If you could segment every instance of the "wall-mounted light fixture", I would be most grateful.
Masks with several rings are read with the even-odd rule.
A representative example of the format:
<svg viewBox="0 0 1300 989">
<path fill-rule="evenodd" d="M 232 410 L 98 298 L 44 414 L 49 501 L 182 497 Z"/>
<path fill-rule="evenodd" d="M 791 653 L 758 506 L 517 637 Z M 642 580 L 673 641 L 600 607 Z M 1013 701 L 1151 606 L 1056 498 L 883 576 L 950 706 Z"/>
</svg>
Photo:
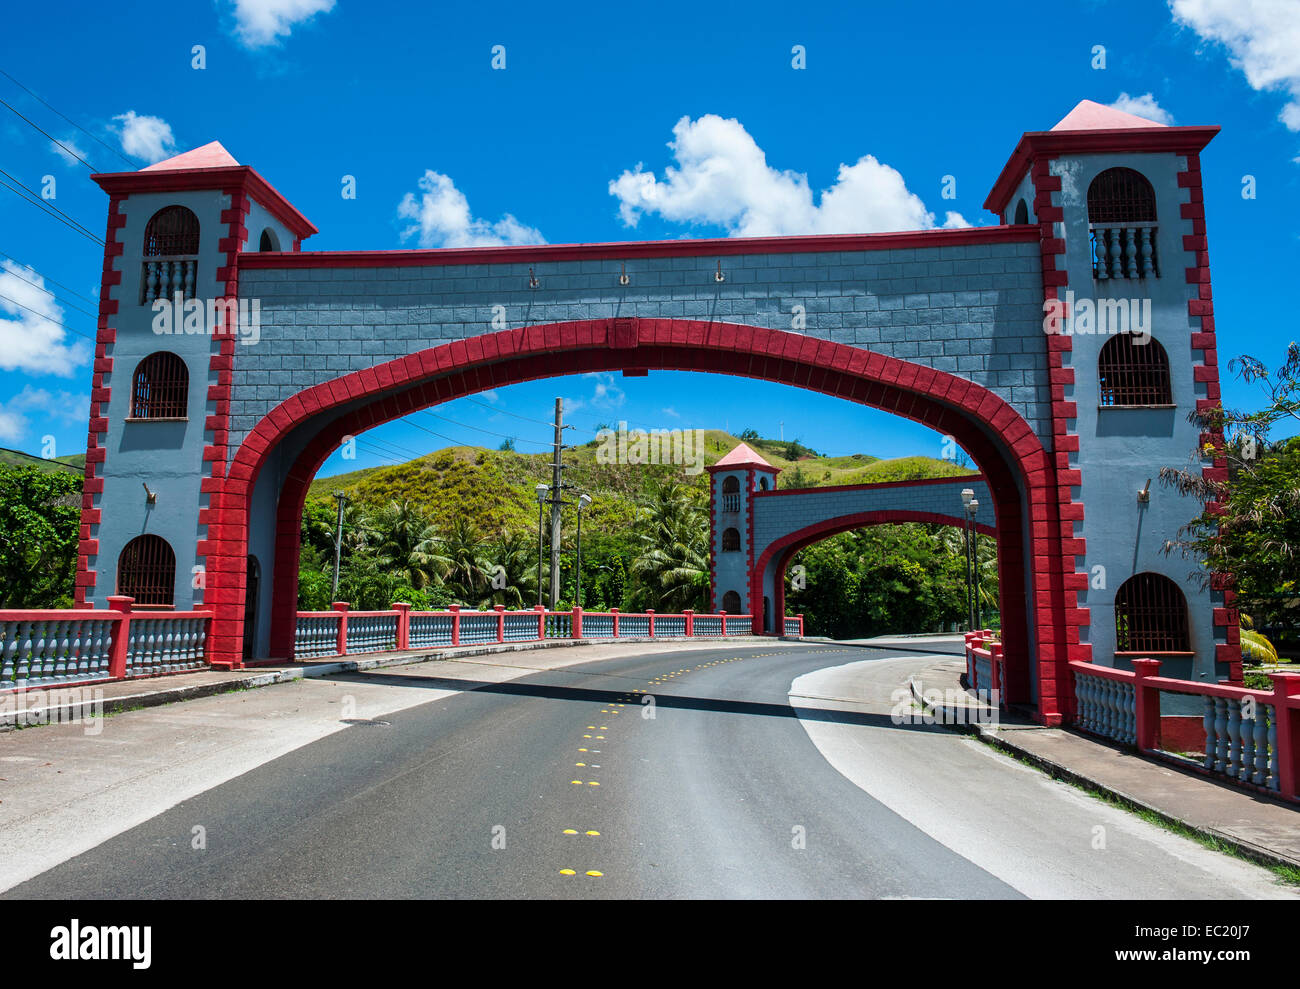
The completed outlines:
<svg viewBox="0 0 1300 989">
<path fill-rule="evenodd" d="M 529 275 L 529 286 L 531 289 L 535 289 L 539 287 L 540 283 L 535 274 L 534 269 L 530 266 Z"/>
<path fill-rule="evenodd" d="M 1137 499 L 1139 504 L 1147 504 L 1150 500 L 1150 487 L 1152 478 L 1148 478 L 1144 487 L 1138 493 Z"/>
<path fill-rule="evenodd" d="M 630 277 L 626 272 L 625 262 L 621 262 L 621 272 L 619 278 L 620 285 L 625 286 L 630 285 Z"/>
<path fill-rule="evenodd" d="M 157 494 L 149 489 L 147 483 L 142 481 L 142 484 L 146 493 L 146 503 L 150 505 L 156 504 Z"/>
<path fill-rule="evenodd" d="M 720 258 L 717 262 L 717 266 L 714 277 L 716 282 L 721 283 L 725 281 L 725 276 L 721 268 Z"/>
</svg>

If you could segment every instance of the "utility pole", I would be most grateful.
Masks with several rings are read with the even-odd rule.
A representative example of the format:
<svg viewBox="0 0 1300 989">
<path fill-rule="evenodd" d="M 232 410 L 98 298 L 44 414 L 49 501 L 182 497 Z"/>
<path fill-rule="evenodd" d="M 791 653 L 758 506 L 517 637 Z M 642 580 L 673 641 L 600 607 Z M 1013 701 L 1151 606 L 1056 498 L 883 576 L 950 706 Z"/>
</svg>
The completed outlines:
<svg viewBox="0 0 1300 989">
<path fill-rule="evenodd" d="M 341 548 L 343 531 L 343 518 L 344 508 L 347 498 L 344 492 L 337 491 L 332 494 L 338 502 L 333 575 L 331 599 L 337 599 L 340 575 Z"/>
<path fill-rule="evenodd" d="M 554 610 L 560 598 L 561 511 L 564 504 L 562 491 L 570 485 L 564 484 L 562 472 L 565 467 L 562 461 L 563 443 L 563 431 L 566 427 L 563 423 L 563 398 L 557 397 L 555 401 L 554 422 L 554 447 L 552 469 L 553 477 L 551 491 L 550 597 L 549 606 Z"/>
</svg>

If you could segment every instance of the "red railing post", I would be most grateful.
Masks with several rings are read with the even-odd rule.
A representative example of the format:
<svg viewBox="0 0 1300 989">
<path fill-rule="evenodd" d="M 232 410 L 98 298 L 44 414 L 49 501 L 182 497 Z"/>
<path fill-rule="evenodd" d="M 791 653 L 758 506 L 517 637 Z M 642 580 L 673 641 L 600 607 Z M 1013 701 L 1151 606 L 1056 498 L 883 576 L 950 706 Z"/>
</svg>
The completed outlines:
<svg viewBox="0 0 1300 989">
<path fill-rule="evenodd" d="M 653 609 L 647 609 L 648 621 L 648 633 L 650 638 L 655 638 L 655 613 Z"/>
<path fill-rule="evenodd" d="M 727 613 L 724 609 L 718 613 L 720 618 L 721 636 L 726 638 L 727 632 L 727 623 L 726 619 Z"/>
<path fill-rule="evenodd" d="M 332 602 L 332 608 L 340 614 L 338 626 L 336 645 L 336 654 L 342 656 L 347 654 L 347 635 L 349 602 Z"/>
<path fill-rule="evenodd" d="M 505 605 L 495 605 L 494 609 L 497 613 L 497 630 L 499 643 L 504 643 L 505 639 L 504 634 L 504 621 Z"/>
<path fill-rule="evenodd" d="M 337 600 L 329 606 L 338 612 L 338 637 L 334 643 L 334 654 L 340 656 L 347 656 L 347 617 L 348 603 L 344 600 Z"/>
<path fill-rule="evenodd" d="M 1273 683 L 1273 701 L 1277 729 L 1276 736 L 1278 759 L 1278 783 L 1281 794 L 1288 799 L 1300 798 L 1300 780 L 1297 773 L 1300 766 L 1300 710 L 1294 699 L 1300 694 L 1300 674 L 1290 673 L 1270 673 Z"/>
<path fill-rule="evenodd" d="M 1158 676 L 1161 662 L 1150 658 L 1142 658 L 1131 661 L 1134 668 L 1134 698 L 1135 702 L 1136 742 L 1140 751 L 1150 751 L 1158 749 L 1160 745 L 1160 693 L 1158 689 L 1148 686 L 1146 682 L 1148 678 Z"/>
<path fill-rule="evenodd" d="M 801 613 L 796 616 L 798 620 L 799 637 L 803 637 L 804 633 L 804 617 L 802 613 Z"/>
<path fill-rule="evenodd" d="M 694 611 L 691 609 L 685 609 L 683 613 L 685 620 L 685 636 L 693 636 L 693 623 Z"/>
<path fill-rule="evenodd" d="M 120 617 L 115 622 L 109 657 L 109 676 L 114 679 L 123 679 L 126 674 L 127 654 L 130 626 L 130 616 L 134 599 L 128 596 L 111 595 L 107 599 L 109 608 L 120 613 Z"/>
<path fill-rule="evenodd" d="M 449 605 L 449 610 L 452 614 L 452 646 L 458 646 L 460 642 L 460 605 Z"/>
<path fill-rule="evenodd" d="M 1002 643 L 991 643 L 989 649 L 990 655 L 991 687 L 990 702 L 994 692 L 997 696 L 997 707 L 1002 708 Z"/>
<path fill-rule="evenodd" d="M 403 602 L 393 602 L 390 607 L 397 612 L 396 650 L 409 650 L 409 617 L 411 604 Z"/>
<path fill-rule="evenodd" d="M 619 609 L 615 607 L 610 609 L 613 626 L 612 634 L 614 638 L 618 638 L 620 634 L 619 629 Z"/>
<path fill-rule="evenodd" d="M 545 622 L 546 616 L 545 606 L 540 604 L 535 606 L 538 616 L 538 641 L 545 640 L 546 636 Z"/>
<path fill-rule="evenodd" d="M 572 607 L 571 618 L 571 638 L 578 639 L 583 638 L 582 631 L 582 608 L 576 605 Z"/>
</svg>

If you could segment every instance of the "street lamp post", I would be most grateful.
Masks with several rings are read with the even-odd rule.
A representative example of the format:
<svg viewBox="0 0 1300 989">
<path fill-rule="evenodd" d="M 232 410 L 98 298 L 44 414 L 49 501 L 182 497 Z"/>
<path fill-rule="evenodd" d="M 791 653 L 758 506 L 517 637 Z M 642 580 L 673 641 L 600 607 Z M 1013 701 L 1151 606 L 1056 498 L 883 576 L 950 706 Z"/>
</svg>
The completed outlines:
<svg viewBox="0 0 1300 989">
<path fill-rule="evenodd" d="M 962 517 L 963 545 L 966 567 L 967 617 L 969 631 L 974 631 L 974 610 L 972 592 L 973 571 L 971 557 L 971 541 L 969 523 L 969 507 L 974 499 L 974 491 L 968 487 L 961 491 L 960 495 L 964 511 Z"/>
<path fill-rule="evenodd" d="M 582 567 L 581 542 L 581 526 L 582 510 L 591 504 L 592 499 L 585 493 L 578 498 L 577 513 L 576 546 L 577 569 L 575 598 L 577 607 L 582 608 L 582 591 L 581 587 Z"/>
<path fill-rule="evenodd" d="M 975 521 L 979 506 L 978 499 L 972 499 L 967 508 L 970 521 L 971 564 L 972 578 L 972 591 L 973 629 L 982 627 L 979 596 L 979 577 L 977 545 L 977 533 Z"/>
<path fill-rule="evenodd" d="M 544 506 L 549 489 L 546 484 L 540 483 L 535 487 L 539 510 L 538 545 L 538 576 L 537 583 L 538 607 L 543 604 L 542 590 L 544 545 L 543 541 L 544 519 Z"/>
</svg>

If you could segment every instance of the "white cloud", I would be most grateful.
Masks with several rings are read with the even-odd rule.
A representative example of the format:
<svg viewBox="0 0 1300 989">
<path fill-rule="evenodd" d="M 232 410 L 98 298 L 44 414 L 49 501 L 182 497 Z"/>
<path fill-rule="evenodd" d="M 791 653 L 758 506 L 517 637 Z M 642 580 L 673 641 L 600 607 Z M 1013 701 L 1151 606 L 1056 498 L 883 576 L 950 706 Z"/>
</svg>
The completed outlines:
<svg viewBox="0 0 1300 989">
<path fill-rule="evenodd" d="M 619 200 L 619 216 L 627 226 L 635 227 L 643 214 L 656 213 L 669 221 L 722 226 L 732 237 L 838 233 L 860 233 L 934 228 L 936 219 L 918 196 L 908 190 L 900 172 L 867 154 L 851 165 L 841 163 L 835 183 L 821 193 L 816 204 L 806 174 L 769 167 L 765 153 L 737 120 L 707 114 L 694 121 L 685 115 L 674 125 L 670 147 L 677 164 L 665 166 L 662 180 L 639 164 L 609 183 L 609 192 Z M 971 225 L 957 212 L 947 212 L 943 227 L 963 227 Z"/>
<path fill-rule="evenodd" d="M 44 280 L 36 271 L 4 259 L 0 264 L 0 370 L 71 377 L 76 369 L 91 360 L 92 348 L 88 340 L 67 341 L 70 334 L 61 326 L 64 311 L 44 289 Z"/>
<path fill-rule="evenodd" d="M 28 413 L 37 413 L 42 426 L 48 427 L 53 421 L 65 426 L 84 425 L 89 418 L 89 396 L 84 394 L 79 395 L 66 391 L 52 393 L 46 390 L 25 385 L 21 391 L 7 402 L 0 405 L 0 441 L 18 443 L 27 437 L 30 424 Z"/>
<path fill-rule="evenodd" d="M 75 142 L 72 138 L 65 137 L 58 140 L 50 142 L 50 150 L 59 156 L 66 164 L 73 166 L 81 164 L 81 159 L 86 159 L 86 154 Z"/>
<path fill-rule="evenodd" d="M 663 414 L 672 418 L 680 419 L 682 415 L 672 407 L 665 407 L 661 410 Z"/>
<path fill-rule="evenodd" d="M 508 213 L 495 222 L 473 217 L 466 196 L 456 188 L 450 177 L 432 170 L 427 170 L 418 182 L 420 194 L 407 192 L 398 207 L 399 218 L 416 221 L 401 232 L 403 241 L 417 234 L 422 247 L 472 247 L 547 243 L 539 230 L 527 226 Z"/>
<path fill-rule="evenodd" d="M 147 161 L 152 164 L 172 156 L 177 152 L 171 127 L 167 122 L 157 117 L 136 114 L 132 109 L 112 119 L 122 122 L 119 134 L 122 148 L 127 154 Z"/>
<path fill-rule="evenodd" d="M 1221 44 L 1226 48 L 1232 65 L 1243 72 L 1249 85 L 1257 91 L 1283 91 L 1290 97 L 1278 117 L 1291 131 L 1300 131 L 1300 13 L 1294 0 L 1170 0 L 1170 8 L 1176 21 L 1191 28 L 1204 40 Z"/>
<path fill-rule="evenodd" d="M 1163 125 L 1170 126 L 1174 124 L 1174 119 L 1172 114 L 1160 106 L 1152 93 L 1148 92 L 1140 96 L 1132 96 L 1126 92 L 1121 92 L 1119 98 L 1109 106 L 1114 109 L 1141 117 Z"/>
<path fill-rule="evenodd" d="M 282 38 L 287 38 L 295 27 L 312 19 L 316 14 L 330 12 L 335 7 L 335 0 L 235 0 L 233 4 L 237 35 L 242 43 L 249 48 L 264 47 L 275 44 Z"/>
</svg>

